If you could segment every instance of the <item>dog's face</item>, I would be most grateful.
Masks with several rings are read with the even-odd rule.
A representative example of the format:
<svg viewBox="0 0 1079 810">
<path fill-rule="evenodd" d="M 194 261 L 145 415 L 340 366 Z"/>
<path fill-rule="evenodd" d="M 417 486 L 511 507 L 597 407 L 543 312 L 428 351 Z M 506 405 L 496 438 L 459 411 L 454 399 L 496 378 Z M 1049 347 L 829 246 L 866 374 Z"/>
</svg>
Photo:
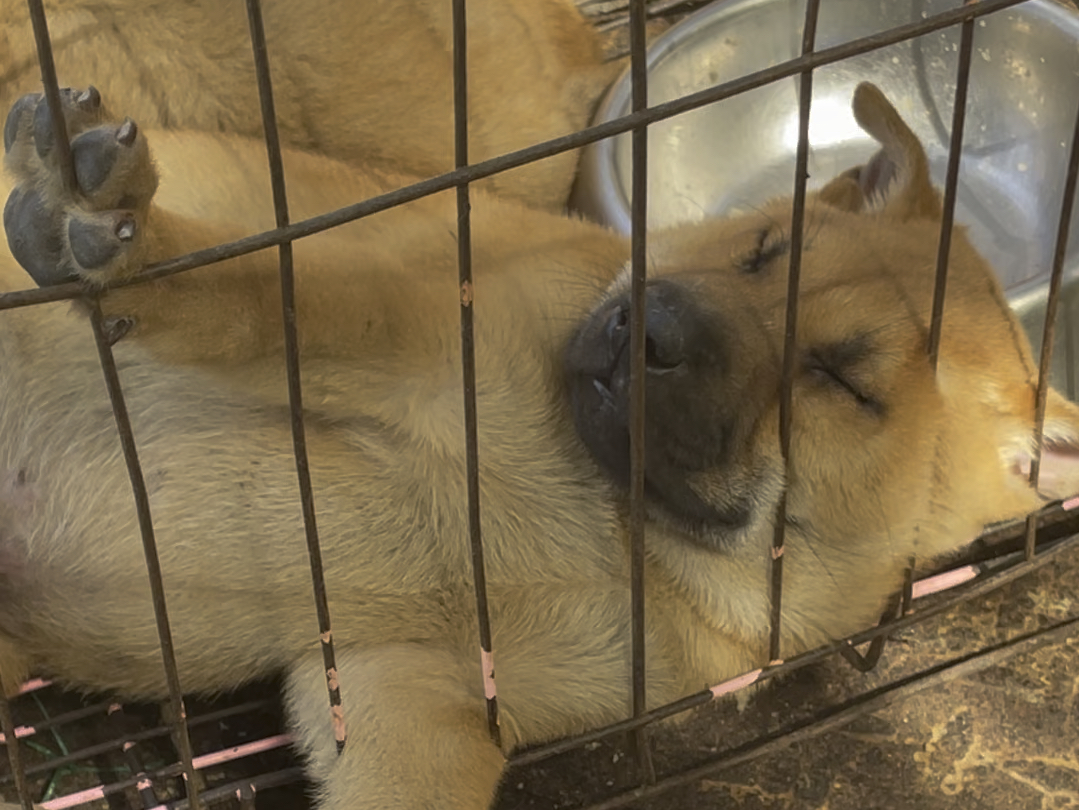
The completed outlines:
<svg viewBox="0 0 1079 810">
<path fill-rule="evenodd" d="M 1027 483 L 1034 420 L 1036 371 L 1026 339 L 1004 301 L 991 271 L 958 229 L 953 237 L 939 366 L 935 373 L 926 355 L 941 212 L 937 193 L 930 185 L 923 148 L 879 91 L 865 84 L 855 93 L 855 117 L 884 147 L 868 165 L 840 176 L 808 201 L 798 315 L 789 477 L 783 470 L 778 431 L 791 219 L 789 199 L 737 218 L 678 228 L 651 239 L 646 304 L 646 494 L 648 513 L 660 538 L 653 552 L 677 567 L 706 564 L 709 556 L 761 560 L 771 539 L 778 498 L 786 490 L 789 551 L 821 560 L 824 573 L 865 558 L 888 558 L 897 571 L 915 554 L 924 560 L 968 542 L 987 523 L 1018 517 L 1050 498 L 1075 494 L 1079 480 L 1069 456 L 1079 434 L 1077 410 L 1053 392 L 1045 425 L 1049 443 L 1040 497 Z M 620 484 L 629 480 L 629 283 L 624 274 L 573 337 L 565 360 L 578 433 L 602 467 Z"/>
</svg>

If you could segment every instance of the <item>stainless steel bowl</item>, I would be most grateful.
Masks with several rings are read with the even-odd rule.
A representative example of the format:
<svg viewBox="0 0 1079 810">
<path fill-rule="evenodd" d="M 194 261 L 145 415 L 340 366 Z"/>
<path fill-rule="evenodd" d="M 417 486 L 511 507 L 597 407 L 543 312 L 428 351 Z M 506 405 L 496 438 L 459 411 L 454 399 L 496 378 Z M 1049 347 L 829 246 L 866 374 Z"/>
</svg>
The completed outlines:
<svg viewBox="0 0 1079 810">
<path fill-rule="evenodd" d="M 1063 195 L 1064 174 L 1079 98 L 1079 14 L 1051 0 L 1033 0 L 977 20 L 955 217 L 969 227 L 973 241 L 994 266 L 1036 344 L 1040 339 L 1048 278 Z M 652 228 L 731 212 L 792 191 L 798 120 L 796 78 L 789 78 L 649 127 L 648 219 Z M 850 95 L 859 81 L 871 80 L 881 87 L 925 144 L 935 181 L 943 184 L 955 90 L 960 31 L 953 27 L 815 70 L 810 125 L 810 188 L 869 158 L 876 146 L 857 126 L 850 111 Z M 659 37 L 648 52 L 649 102 L 655 105 L 792 59 L 800 53 L 805 0 L 726 0 L 704 8 Z M 585 151 L 573 205 L 582 212 L 625 232 L 629 231 L 630 141 L 628 134 L 594 144 Z M 954 8 L 959 0 L 822 0 L 816 48 L 830 47 Z M 1054 357 L 1054 381 L 1076 398 L 1079 368 L 1079 322 L 1079 235 L 1074 235 L 1066 256 L 1067 281 Z M 626 74 L 614 84 L 597 112 L 597 121 L 611 120 L 629 112 L 630 83 Z M 1079 212 L 1070 227 L 1079 232 Z"/>
</svg>

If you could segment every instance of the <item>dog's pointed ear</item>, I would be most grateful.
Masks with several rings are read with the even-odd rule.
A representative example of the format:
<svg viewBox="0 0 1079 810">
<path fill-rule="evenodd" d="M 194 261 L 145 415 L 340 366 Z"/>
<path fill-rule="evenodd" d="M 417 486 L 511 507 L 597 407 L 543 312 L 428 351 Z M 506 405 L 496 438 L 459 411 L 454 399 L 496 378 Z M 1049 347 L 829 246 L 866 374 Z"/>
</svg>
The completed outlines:
<svg viewBox="0 0 1079 810">
<path fill-rule="evenodd" d="M 883 147 L 866 164 L 839 175 L 819 192 L 819 200 L 847 211 L 876 213 L 904 220 L 915 218 L 932 218 L 941 216 L 941 198 L 930 180 L 927 157 L 921 143 L 880 90 L 870 83 L 862 83 L 855 89 L 852 106 L 856 122 Z"/>
<path fill-rule="evenodd" d="M 1044 427 L 1044 436 L 1039 471 L 1038 490 L 1041 495 L 1051 500 L 1064 499 L 1079 495 L 1079 408 L 1052 388 L 1048 394 Z M 1020 472 L 1029 475 L 1030 457 L 1019 463 Z"/>
</svg>

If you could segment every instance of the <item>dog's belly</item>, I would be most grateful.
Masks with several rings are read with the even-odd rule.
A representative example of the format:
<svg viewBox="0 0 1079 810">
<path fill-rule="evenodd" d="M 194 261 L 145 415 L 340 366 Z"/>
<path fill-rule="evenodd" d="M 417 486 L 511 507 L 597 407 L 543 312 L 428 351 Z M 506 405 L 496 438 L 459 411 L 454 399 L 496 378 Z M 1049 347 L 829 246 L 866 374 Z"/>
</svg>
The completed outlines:
<svg viewBox="0 0 1079 810">
<path fill-rule="evenodd" d="M 88 323 L 59 304 L 44 318 L 41 310 L 6 313 L 0 332 L 0 387 L 0 470 L 6 470 L 0 498 L 0 564 L 5 568 L 0 623 L 15 635 L 44 604 L 57 619 L 20 641 L 33 651 L 48 651 L 48 665 L 81 682 L 154 692 L 161 679 L 156 630 L 133 496 Z M 317 638 L 305 541 L 287 414 L 209 384 L 198 374 L 150 364 L 138 349 L 120 344 L 115 348 L 150 500 L 174 636 L 186 683 L 194 689 L 219 689 L 283 663 Z M 450 585 L 447 555 L 432 554 L 421 538 L 411 544 L 405 530 L 391 549 L 365 523 L 393 512 L 385 502 L 370 504 L 362 490 L 363 474 L 379 461 L 347 448 L 319 427 L 310 428 L 312 468 L 330 585 L 354 613 L 368 617 L 380 635 L 393 636 L 396 616 L 401 633 L 414 637 L 438 622 L 423 609 L 423 593 Z"/>
</svg>

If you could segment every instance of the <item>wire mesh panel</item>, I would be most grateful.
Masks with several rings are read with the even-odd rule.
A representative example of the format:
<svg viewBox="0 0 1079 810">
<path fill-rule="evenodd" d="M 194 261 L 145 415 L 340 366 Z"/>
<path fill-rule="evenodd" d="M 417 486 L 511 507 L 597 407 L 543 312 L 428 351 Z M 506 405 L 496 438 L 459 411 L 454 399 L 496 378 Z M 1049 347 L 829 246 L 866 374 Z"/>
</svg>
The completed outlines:
<svg viewBox="0 0 1079 810">
<path fill-rule="evenodd" d="M 479 655 L 489 732 L 497 744 L 500 734 L 491 621 L 487 601 L 480 493 L 476 364 L 473 325 L 476 306 L 471 265 L 470 183 L 607 137 L 631 132 L 632 152 L 630 492 L 631 691 L 626 720 L 578 736 L 511 754 L 506 801 L 513 801 L 514 773 L 542 779 L 541 763 L 574 750 L 604 750 L 629 734 L 632 767 L 577 803 L 603 809 L 645 800 L 831 731 L 903 698 L 1073 637 L 1079 617 L 1069 615 L 981 649 L 951 657 L 784 722 L 773 723 L 754 738 L 730 744 L 688 767 L 662 768 L 644 731 L 651 723 L 837 656 L 868 672 L 879 658 L 885 641 L 949 609 L 1058 562 L 1075 546 L 1079 521 L 1074 502 L 1051 506 L 1017 526 L 998 527 L 990 536 L 993 550 L 909 582 L 903 601 L 887 611 L 879 626 L 813 651 L 786 658 L 780 642 L 786 502 L 781 498 L 771 551 L 769 656 L 761 667 L 661 707 L 646 702 L 644 571 L 647 549 L 645 526 L 645 293 L 649 255 L 646 234 L 649 125 L 788 77 L 797 77 L 799 108 L 782 369 L 779 440 L 783 459 L 790 455 L 793 381 L 796 373 L 799 275 L 804 238 L 814 69 L 955 25 L 961 32 L 933 304 L 925 350 L 935 368 L 939 352 L 975 27 L 980 17 L 1017 5 L 1022 0 L 991 0 L 965 4 L 894 29 L 823 49 L 816 44 L 818 0 L 807 2 L 799 57 L 669 102 L 649 106 L 645 46 L 648 13 L 697 5 L 630 0 L 628 18 L 632 103 L 629 115 L 499 157 L 470 164 L 468 149 L 468 74 L 465 0 L 454 0 L 455 170 L 312 219 L 290 223 L 267 51 L 258 0 L 247 0 L 272 184 L 276 229 L 156 264 L 138 277 L 115 286 L 144 283 L 274 246 L 279 250 L 289 407 L 302 513 L 311 563 L 317 634 L 323 649 L 331 721 L 340 753 L 346 738 L 306 444 L 291 249 L 296 240 L 450 188 L 456 188 L 458 257 L 470 547 L 480 646 Z M 34 721 L 0 701 L 0 714 L 11 762 L 10 778 L 26 808 L 36 791 L 48 810 L 105 800 L 112 806 L 183 807 L 225 799 L 250 807 L 256 791 L 298 782 L 301 770 L 281 753 L 288 743 L 271 700 L 259 697 L 189 714 L 177 673 L 147 491 L 111 345 L 113 341 L 94 294 L 76 282 L 0 295 L 0 311 L 71 298 L 86 303 L 128 468 L 146 554 L 170 699 L 167 716 L 105 734 L 106 739 L 70 747 L 60 730 L 88 721 L 102 728 L 120 725 L 118 719 L 152 710 L 94 701 Z M 1038 377 L 1035 447 L 1041 446 L 1051 363 L 1079 165 L 1079 115 L 1070 147 L 1050 281 Z M 75 180 L 41 0 L 31 0 L 41 71 L 68 184 Z M 66 796 L 52 797 L 48 783 L 66 768 L 83 768 L 76 780 L 86 785 Z M 258 739 L 238 741 L 222 730 L 245 722 L 266 729 Z M 256 758 L 258 765 L 210 777 L 213 767 Z M 1032 485 L 1039 480 L 1039 454 L 1035 453 L 1029 472 Z M 596 4 L 596 14 L 616 14 L 611 4 Z M 542 804 L 547 797 L 532 796 L 516 804 Z M 273 719 L 244 719 L 262 712 Z"/>
</svg>

